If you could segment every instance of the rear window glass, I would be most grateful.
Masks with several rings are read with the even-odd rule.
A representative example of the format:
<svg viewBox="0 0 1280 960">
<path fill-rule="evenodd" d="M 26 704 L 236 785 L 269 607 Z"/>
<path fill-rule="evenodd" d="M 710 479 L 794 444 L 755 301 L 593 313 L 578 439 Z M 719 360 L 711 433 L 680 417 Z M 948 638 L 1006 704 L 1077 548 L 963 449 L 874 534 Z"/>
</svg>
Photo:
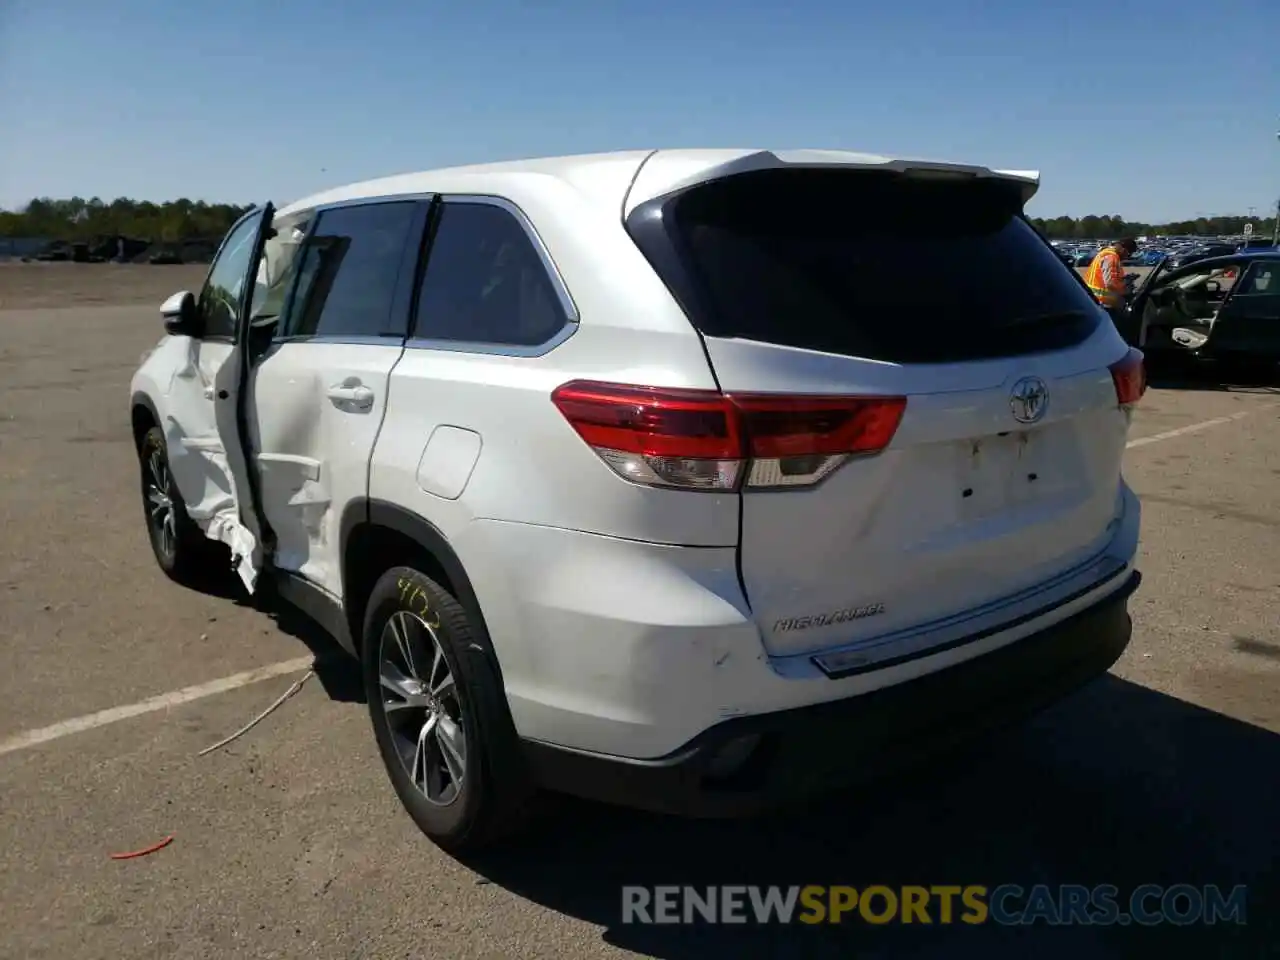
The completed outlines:
<svg viewBox="0 0 1280 960">
<path fill-rule="evenodd" d="M 773 171 L 732 177 L 690 191 L 676 200 L 672 209 L 673 241 L 691 266 L 702 314 L 691 319 L 706 333 L 900 363 L 938 363 L 1061 349 L 1084 340 L 1103 316 L 1080 282 L 1019 215 L 1023 201 L 1016 185 L 998 181 L 912 179 L 895 174 L 856 171 Z"/>
</svg>

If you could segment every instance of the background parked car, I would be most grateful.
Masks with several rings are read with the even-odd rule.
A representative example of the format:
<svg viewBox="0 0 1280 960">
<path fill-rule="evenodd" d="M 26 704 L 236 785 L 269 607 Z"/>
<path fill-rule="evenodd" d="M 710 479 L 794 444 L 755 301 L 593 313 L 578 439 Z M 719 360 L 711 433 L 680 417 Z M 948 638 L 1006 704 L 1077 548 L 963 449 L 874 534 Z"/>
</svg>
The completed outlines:
<svg viewBox="0 0 1280 960">
<path fill-rule="evenodd" d="M 1237 252 L 1237 247 L 1233 244 L 1222 242 L 1205 244 L 1174 255 L 1169 265 L 1170 269 L 1176 269 L 1202 260 L 1219 257 L 1229 256 Z"/>
<path fill-rule="evenodd" d="M 1120 326 L 1120 332 L 1130 344 L 1143 350 L 1152 362 L 1175 357 L 1256 362 L 1280 362 L 1280 253 L 1267 251 L 1197 260 L 1179 267 L 1157 266 L 1137 288 Z"/>
</svg>

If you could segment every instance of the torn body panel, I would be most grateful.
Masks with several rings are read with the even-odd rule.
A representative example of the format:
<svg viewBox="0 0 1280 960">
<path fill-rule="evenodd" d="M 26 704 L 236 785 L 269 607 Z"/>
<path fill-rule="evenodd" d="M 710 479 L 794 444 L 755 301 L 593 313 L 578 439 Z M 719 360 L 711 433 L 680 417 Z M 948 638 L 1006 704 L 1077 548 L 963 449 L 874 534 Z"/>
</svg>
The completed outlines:
<svg viewBox="0 0 1280 960">
<path fill-rule="evenodd" d="M 224 543 L 230 548 L 236 568 L 247 589 L 253 591 L 262 559 L 257 527 L 241 520 L 242 484 L 237 484 L 235 463 L 243 459 L 238 450 L 228 452 L 219 421 L 226 418 L 218 404 L 230 405 L 232 394 L 229 389 L 225 398 L 218 396 L 228 379 L 234 379 L 234 363 L 227 369 L 236 347 L 225 341 L 172 337 L 161 343 L 141 369 L 135 382 L 135 391 L 157 398 L 171 471 L 191 518 L 209 538 Z M 148 389 L 152 369 L 173 371 L 160 389 Z"/>
</svg>

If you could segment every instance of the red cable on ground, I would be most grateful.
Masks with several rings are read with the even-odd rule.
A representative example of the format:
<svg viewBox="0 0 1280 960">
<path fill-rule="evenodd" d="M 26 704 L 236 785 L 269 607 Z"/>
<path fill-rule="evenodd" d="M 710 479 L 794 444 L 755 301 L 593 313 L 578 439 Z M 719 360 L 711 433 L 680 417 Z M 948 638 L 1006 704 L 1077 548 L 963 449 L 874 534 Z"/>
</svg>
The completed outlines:
<svg viewBox="0 0 1280 960">
<path fill-rule="evenodd" d="M 136 851 L 110 854 L 110 858 L 116 860 L 122 860 L 135 858 L 147 855 L 162 849 L 172 843 L 176 835 L 169 835 L 168 837 L 148 847 Z"/>
</svg>

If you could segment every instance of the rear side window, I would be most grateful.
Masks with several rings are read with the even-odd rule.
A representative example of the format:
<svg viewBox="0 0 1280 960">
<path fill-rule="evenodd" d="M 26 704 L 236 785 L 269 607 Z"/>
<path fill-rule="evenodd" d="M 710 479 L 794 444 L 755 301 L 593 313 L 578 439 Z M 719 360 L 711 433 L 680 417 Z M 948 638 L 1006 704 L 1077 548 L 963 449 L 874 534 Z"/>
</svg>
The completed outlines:
<svg viewBox="0 0 1280 960">
<path fill-rule="evenodd" d="M 416 337 L 431 340 L 531 347 L 546 343 L 569 322 L 545 265 L 524 225 L 508 210 L 491 202 L 448 201 L 442 207 L 431 244 L 418 301 Z"/>
<path fill-rule="evenodd" d="M 917 179 L 871 171 L 773 171 L 732 177 L 693 189 L 666 204 L 662 228 L 686 274 L 693 296 L 678 295 L 703 333 L 898 363 L 943 363 L 1060 349 L 1081 342 L 1095 330 L 1102 316 L 1080 282 L 1020 215 L 1022 203 L 1017 185 L 999 181 Z"/>
<path fill-rule="evenodd" d="M 399 201 L 336 208 L 319 213 L 315 228 L 303 248 L 286 336 L 367 337 L 401 337 L 399 318 L 392 316 L 397 280 L 417 208 L 414 201 Z"/>
</svg>

